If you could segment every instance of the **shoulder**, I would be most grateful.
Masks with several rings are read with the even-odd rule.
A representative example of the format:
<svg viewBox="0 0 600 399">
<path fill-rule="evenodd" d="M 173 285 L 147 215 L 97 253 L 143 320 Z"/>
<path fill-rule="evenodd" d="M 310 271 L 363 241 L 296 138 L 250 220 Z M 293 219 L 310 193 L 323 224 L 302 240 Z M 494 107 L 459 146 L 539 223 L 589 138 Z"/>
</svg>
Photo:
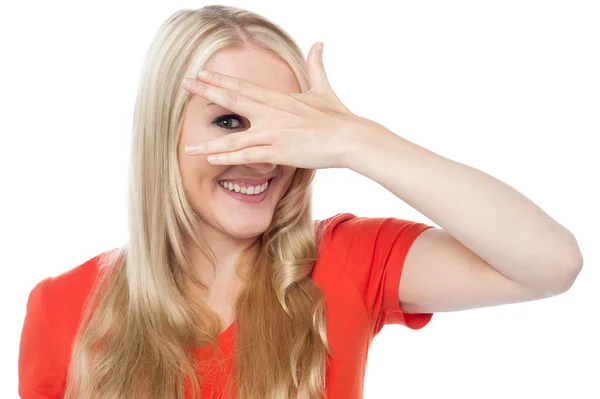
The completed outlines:
<svg viewBox="0 0 600 399">
<path fill-rule="evenodd" d="M 71 268 L 56 276 L 47 277 L 41 282 L 44 286 L 43 291 L 45 299 L 49 304 L 72 303 L 75 298 L 86 296 L 89 292 L 97 278 L 103 266 L 104 262 L 109 260 L 111 256 L 115 254 L 117 249 L 107 251 L 103 252 L 91 258 L 86 260 L 82 263 Z"/>
<path fill-rule="evenodd" d="M 41 309 L 52 337 L 63 342 L 62 337 L 66 338 L 64 344 L 69 344 L 69 340 L 77 331 L 85 304 L 100 273 L 103 269 L 105 262 L 110 260 L 118 252 L 116 248 L 99 254 L 73 267 L 58 275 L 45 278 L 37 284 L 34 290 L 39 290 L 39 298 Z"/>
<path fill-rule="evenodd" d="M 338 213 L 328 218 L 318 220 L 314 220 L 315 228 L 316 230 L 320 230 L 329 229 L 347 220 L 352 219 L 357 217 L 351 213 Z"/>
<path fill-rule="evenodd" d="M 354 214 L 350 213 L 339 213 L 325 219 L 319 220 L 314 220 L 315 232 L 316 236 L 319 241 L 322 239 L 331 239 L 332 235 L 340 225 L 357 218 Z"/>
<path fill-rule="evenodd" d="M 331 217 L 315 221 L 315 234 L 325 250 L 344 253 L 363 251 L 383 245 L 407 246 L 411 244 L 411 239 L 417 235 L 423 230 L 433 226 L 418 222 L 392 217 L 367 217 L 357 216 L 351 213 L 339 213 Z"/>
<path fill-rule="evenodd" d="M 118 253 L 112 250 L 97 255 L 74 267 L 56 276 L 49 276 L 38 282 L 29 293 L 20 341 L 18 366 L 19 380 L 19 392 L 22 397 L 43 393 L 54 396 L 62 392 L 67 369 L 70 358 L 72 345 L 78 329 L 85 303 L 105 260 Z"/>
<path fill-rule="evenodd" d="M 366 313 L 375 336 L 385 324 L 401 324 L 414 328 L 421 328 L 431 315 L 421 316 L 404 315 L 399 303 L 399 288 L 404 262 L 410 247 L 420 233 L 427 229 L 436 227 L 420 222 L 392 217 L 359 217 L 345 212 L 318 222 L 319 230 L 322 237 L 319 256 L 323 264 L 334 265 L 324 269 L 332 269 L 330 273 L 320 272 L 331 281 L 334 288 L 338 290 L 346 303 L 355 296 L 355 308 L 361 306 Z M 352 283 L 343 285 L 341 282 L 346 280 Z"/>
</svg>

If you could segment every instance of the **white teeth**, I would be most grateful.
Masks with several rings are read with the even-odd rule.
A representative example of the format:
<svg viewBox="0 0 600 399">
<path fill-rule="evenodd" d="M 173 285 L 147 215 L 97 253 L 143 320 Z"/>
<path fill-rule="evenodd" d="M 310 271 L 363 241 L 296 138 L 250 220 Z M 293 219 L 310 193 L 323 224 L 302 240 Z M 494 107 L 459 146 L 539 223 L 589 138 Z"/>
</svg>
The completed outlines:
<svg viewBox="0 0 600 399">
<path fill-rule="evenodd" d="M 269 185 L 269 181 L 265 182 L 263 185 L 251 187 L 245 188 L 247 187 L 241 187 L 237 184 L 232 184 L 231 182 L 223 181 L 219 181 L 218 184 L 227 189 L 233 191 L 249 195 L 256 195 L 261 193 L 265 191 Z"/>
</svg>

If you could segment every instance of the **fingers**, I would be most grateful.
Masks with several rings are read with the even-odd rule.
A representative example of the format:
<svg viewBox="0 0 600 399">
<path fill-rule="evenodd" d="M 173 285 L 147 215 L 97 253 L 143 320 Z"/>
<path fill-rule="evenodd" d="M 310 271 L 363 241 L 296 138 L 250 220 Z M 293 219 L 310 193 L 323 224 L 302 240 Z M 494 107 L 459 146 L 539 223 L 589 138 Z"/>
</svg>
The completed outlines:
<svg viewBox="0 0 600 399">
<path fill-rule="evenodd" d="M 266 145 L 264 146 L 258 146 L 246 148 L 238 151 L 212 155 L 208 155 L 208 161 L 213 164 L 241 165 L 243 164 L 270 163 L 274 164 L 277 163 L 274 148 L 271 146 Z"/>
<path fill-rule="evenodd" d="M 198 73 L 198 78 L 212 85 L 215 85 L 224 89 L 229 89 L 241 94 L 261 103 L 267 103 L 273 100 L 274 94 L 272 91 L 265 87 L 252 83 L 247 80 L 233 77 L 213 71 L 203 69 Z"/>
<path fill-rule="evenodd" d="M 250 92 L 256 89 L 250 89 L 249 86 L 245 87 L 228 88 L 220 87 L 204 82 L 198 79 L 185 78 L 182 84 L 185 90 L 194 95 L 198 95 L 227 109 L 245 116 L 251 119 L 263 115 L 268 115 L 270 111 L 268 106 L 244 94 Z"/>
<path fill-rule="evenodd" d="M 204 69 L 199 72 L 198 79 L 212 85 L 226 89 L 232 90 L 265 105 L 276 108 L 292 112 L 295 110 L 296 102 L 283 92 L 252 83 L 244 79 L 237 78 L 217 72 Z"/>
<path fill-rule="evenodd" d="M 254 146 L 268 145 L 271 144 L 272 136 L 269 131 L 246 131 L 244 132 L 240 132 L 232 133 L 220 138 L 200 143 L 191 143 L 185 146 L 184 148 L 187 153 L 191 155 L 210 154 L 214 154 L 226 152 L 230 152 Z"/>
</svg>

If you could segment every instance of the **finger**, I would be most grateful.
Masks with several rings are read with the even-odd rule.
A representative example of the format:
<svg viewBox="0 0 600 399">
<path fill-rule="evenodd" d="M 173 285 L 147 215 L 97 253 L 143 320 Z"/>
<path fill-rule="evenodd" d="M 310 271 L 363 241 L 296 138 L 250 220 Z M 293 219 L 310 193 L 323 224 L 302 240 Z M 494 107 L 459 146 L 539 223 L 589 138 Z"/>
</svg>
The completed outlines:
<svg viewBox="0 0 600 399">
<path fill-rule="evenodd" d="M 264 146 L 259 146 L 249 147 L 238 151 L 212 155 L 208 156 L 208 161 L 213 164 L 217 164 L 238 165 L 243 164 L 266 163 L 275 164 L 274 147 L 268 145 Z"/>
<path fill-rule="evenodd" d="M 208 154 L 213 154 L 225 152 L 231 152 L 253 146 L 266 145 L 271 144 L 271 136 L 268 131 L 248 131 L 232 133 L 226 136 L 220 138 L 198 143 L 191 143 L 185 146 L 184 148 L 187 153 L 191 155 Z"/>
<path fill-rule="evenodd" d="M 319 95 L 315 92 L 313 96 L 308 97 L 303 93 L 289 93 L 290 96 L 294 97 L 298 101 L 303 103 L 313 108 L 319 108 L 317 109 L 322 110 L 345 113 L 348 109 L 339 101 L 332 101 L 331 96 Z"/>
<path fill-rule="evenodd" d="M 311 87 L 310 91 L 316 94 L 324 94 L 326 98 L 334 100 L 334 105 L 330 104 L 326 107 L 335 111 L 343 113 L 352 113 L 342 102 L 332 88 L 326 75 L 322 55 L 323 51 L 322 42 L 314 44 L 308 55 L 308 67 L 309 77 L 311 81 Z"/>
<path fill-rule="evenodd" d="M 308 59 L 309 69 L 308 67 L 309 76 L 311 83 L 311 89 L 318 93 L 328 93 L 333 91 L 327 78 L 322 57 L 323 50 L 322 41 L 312 46 L 309 52 Z"/>
<path fill-rule="evenodd" d="M 260 103 L 285 110 L 291 110 L 295 103 L 281 91 L 276 90 L 252 83 L 247 80 L 239 78 L 213 71 L 202 69 L 198 75 L 198 79 L 213 85 L 226 89 L 230 89 L 246 96 Z"/>
<path fill-rule="evenodd" d="M 238 113 L 250 119 L 262 115 L 269 115 L 271 111 L 268 106 L 236 91 L 215 86 L 201 81 L 197 79 L 185 78 L 182 84 L 186 91 L 204 98 L 234 112 Z"/>
<path fill-rule="evenodd" d="M 198 74 L 198 79 L 219 87 L 233 90 L 262 103 L 270 102 L 275 94 L 270 89 L 250 82 L 248 80 L 237 78 L 210 70 L 202 69 Z"/>
</svg>

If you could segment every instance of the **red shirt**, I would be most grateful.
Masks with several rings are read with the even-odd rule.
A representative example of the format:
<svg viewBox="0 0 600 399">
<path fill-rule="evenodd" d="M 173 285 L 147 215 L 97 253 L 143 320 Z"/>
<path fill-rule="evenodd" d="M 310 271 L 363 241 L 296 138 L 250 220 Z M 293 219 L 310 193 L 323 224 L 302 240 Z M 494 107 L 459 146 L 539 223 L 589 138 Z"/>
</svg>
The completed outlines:
<svg viewBox="0 0 600 399">
<path fill-rule="evenodd" d="M 394 218 L 366 218 L 347 213 L 341 213 L 316 223 L 316 228 L 324 228 L 318 256 L 311 278 L 323 291 L 326 297 L 327 331 L 330 347 L 337 360 L 331 358 L 326 373 L 326 386 L 329 399 L 362 399 L 367 354 L 372 340 L 386 324 L 400 324 L 415 330 L 424 327 L 432 318 L 433 313 L 415 314 L 404 314 L 399 306 L 398 291 L 403 263 L 411 244 L 422 231 L 435 226 Z M 24 399 L 61 398 L 65 388 L 66 376 L 75 335 L 81 319 L 83 307 L 97 275 L 97 256 L 55 277 L 48 277 L 37 283 L 29 294 L 21 337 L 18 363 L 19 385 L 19 396 Z M 216 339 L 227 356 L 235 342 L 235 322 Z M 225 383 L 223 375 L 212 375 L 201 388 L 205 398 L 213 388 L 218 391 Z M 194 352 L 201 357 L 205 348 L 195 348 Z"/>
</svg>

